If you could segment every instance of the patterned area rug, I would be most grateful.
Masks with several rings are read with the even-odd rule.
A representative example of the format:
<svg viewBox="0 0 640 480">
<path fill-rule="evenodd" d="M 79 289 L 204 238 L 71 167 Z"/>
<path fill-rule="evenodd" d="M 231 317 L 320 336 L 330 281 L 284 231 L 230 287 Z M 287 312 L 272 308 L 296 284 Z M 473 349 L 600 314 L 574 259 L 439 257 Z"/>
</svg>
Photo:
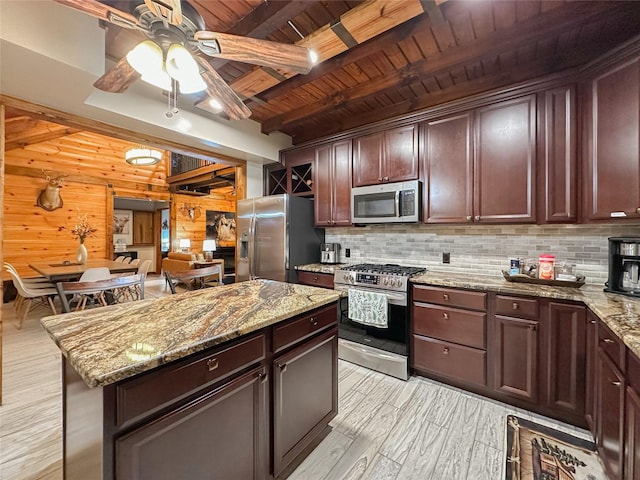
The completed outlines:
<svg viewBox="0 0 640 480">
<path fill-rule="evenodd" d="M 607 480 L 607 479 L 593 443 L 509 414 L 507 418 L 506 473 L 505 480 Z"/>
</svg>

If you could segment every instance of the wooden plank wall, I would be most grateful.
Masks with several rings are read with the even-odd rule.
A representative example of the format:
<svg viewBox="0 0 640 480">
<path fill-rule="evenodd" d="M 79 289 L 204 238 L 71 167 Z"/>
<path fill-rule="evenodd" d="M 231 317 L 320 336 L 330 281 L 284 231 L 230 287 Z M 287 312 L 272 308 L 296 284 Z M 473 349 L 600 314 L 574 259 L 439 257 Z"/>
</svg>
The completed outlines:
<svg viewBox="0 0 640 480">
<path fill-rule="evenodd" d="M 195 253 L 202 252 L 202 244 L 206 235 L 206 210 L 229 212 L 236 212 L 236 207 L 235 196 L 229 195 L 225 195 L 204 197 L 178 194 L 173 194 L 171 201 L 170 217 L 172 245 L 172 251 L 179 251 L 179 239 L 188 237 L 191 241 L 191 251 Z M 187 215 L 187 207 L 196 207 L 197 209 L 193 219 Z"/>
<path fill-rule="evenodd" d="M 74 260 L 78 243 L 72 236 L 69 230 L 77 223 L 78 215 L 87 213 L 90 225 L 98 229 L 94 236 L 86 239 L 85 244 L 90 258 L 106 258 L 107 232 L 107 203 L 113 201 L 107 187 L 73 182 L 65 182 L 61 190 L 63 207 L 50 212 L 36 206 L 36 198 L 46 183 L 44 179 L 15 175 L 6 175 L 6 185 L 3 209 L 4 214 L 3 229 L 3 250 L 5 261 L 12 263 L 18 270 L 21 275 L 33 276 L 37 273 L 28 267 L 29 262 L 47 260 Z M 59 230 L 62 225 L 65 229 Z"/>
</svg>

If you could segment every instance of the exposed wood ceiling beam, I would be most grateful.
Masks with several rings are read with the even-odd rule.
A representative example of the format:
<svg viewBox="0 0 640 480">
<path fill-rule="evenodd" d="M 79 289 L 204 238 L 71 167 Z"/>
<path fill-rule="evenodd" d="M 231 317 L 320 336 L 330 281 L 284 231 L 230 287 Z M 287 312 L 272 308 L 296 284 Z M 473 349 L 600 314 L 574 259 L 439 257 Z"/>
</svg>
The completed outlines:
<svg viewBox="0 0 640 480">
<path fill-rule="evenodd" d="M 354 39 L 360 43 L 370 39 L 424 12 L 419 0 L 369 0 L 342 15 L 340 21 L 345 28 Z M 326 25 L 320 29 L 306 37 L 296 44 L 311 48 L 318 54 L 320 63 L 345 51 L 350 48 L 342 42 L 330 25 Z M 257 68 L 248 73 L 231 83 L 231 87 L 242 96 L 251 97 L 276 85 L 281 82 L 280 78 L 276 78 L 261 68 Z M 285 77 L 290 78 L 296 75 L 290 72 L 278 72 Z"/>
<path fill-rule="evenodd" d="M 540 15 L 506 29 L 498 31 L 470 45 L 462 45 L 447 50 L 435 56 L 407 65 L 393 74 L 377 77 L 354 87 L 337 92 L 314 103 L 271 118 L 262 124 L 262 133 L 269 133 L 280 130 L 307 117 L 327 112 L 349 101 L 355 101 L 382 92 L 387 89 L 409 84 L 423 77 L 432 77 L 447 73 L 455 67 L 492 58 L 502 51 L 506 42 L 512 51 L 520 47 L 545 38 L 557 32 L 561 32 L 577 21 L 585 22 L 591 17 L 601 17 L 611 13 L 613 9 L 603 11 L 602 5 L 585 5 L 578 15 L 568 4 L 549 13 Z M 550 21 L 551 17 L 556 18 L 555 22 Z"/>
<path fill-rule="evenodd" d="M 405 101 L 375 112 L 370 112 L 360 115 L 352 115 L 346 116 L 344 121 L 331 123 L 327 129 L 322 132 L 322 136 L 333 135 L 371 123 L 405 115 L 409 113 L 452 102 L 460 99 L 460 93 L 458 89 L 446 89 L 434 94 L 428 94 Z M 506 72 L 498 72 L 465 82 L 464 81 L 465 98 L 467 102 L 471 96 L 506 86 L 510 86 L 529 80 L 534 77 L 547 75 L 556 72 L 555 64 L 547 59 L 543 59 L 532 63 L 525 68 Z M 556 57 L 557 62 L 565 64 L 581 65 L 593 58 L 589 50 L 598 48 L 596 44 L 592 45 L 585 45 L 587 49 L 583 50 L 580 55 L 572 55 L 570 59 L 562 55 Z M 311 134 L 294 135 L 294 144 L 299 144 L 319 137 L 318 133 L 312 129 L 307 129 Z M 450 105 L 445 106 L 450 109 Z"/>
<path fill-rule="evenodd" d="M 6 121 L 8 126 L 5 143 L 5 150 L 8 151 L 18 148 L 22 148 L 66 136 L 67 135 L 79 132 L 80 130 L 62 125 L 52 123 L 39 120 L 35 121 L 27 117 L 22 117 Z"/>
</svg>

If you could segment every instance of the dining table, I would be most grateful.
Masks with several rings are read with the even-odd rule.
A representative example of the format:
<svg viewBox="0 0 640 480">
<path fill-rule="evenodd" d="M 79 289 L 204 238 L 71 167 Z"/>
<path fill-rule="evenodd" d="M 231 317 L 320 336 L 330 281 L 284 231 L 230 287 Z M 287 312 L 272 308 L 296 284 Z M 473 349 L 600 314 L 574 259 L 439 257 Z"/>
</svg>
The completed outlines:
<svg viewBox="0 0 640 480">
<path fill-rule="evenodd" d="M 29 267 L 48 279 L 53 283 L 62 281 L 77 280 L 88 269 L 92 268 L 107 267 L 111 273 L 117 274 L 118 273 L 137 272 L 138 266 L 106 259 L 90 259 L 82 264 L 76 262 L 55 260 L 30 263 Z"/>
</svg>

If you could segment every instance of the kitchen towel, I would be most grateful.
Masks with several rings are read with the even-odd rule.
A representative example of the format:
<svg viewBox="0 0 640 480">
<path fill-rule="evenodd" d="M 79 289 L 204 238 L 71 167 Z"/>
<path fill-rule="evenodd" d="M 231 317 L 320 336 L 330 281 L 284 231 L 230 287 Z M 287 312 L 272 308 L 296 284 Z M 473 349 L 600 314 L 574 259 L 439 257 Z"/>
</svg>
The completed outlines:
<svg viewBox="0 0 640 480">
<path fill-rule="evenodd" d="M 348 299 L 349 319 L 363 324 L 380 328 L 388 328 L 388 314 L 387 297 L 384 293 L 372 292 L 350 288 L 348 294 Z"/>
</svg>

